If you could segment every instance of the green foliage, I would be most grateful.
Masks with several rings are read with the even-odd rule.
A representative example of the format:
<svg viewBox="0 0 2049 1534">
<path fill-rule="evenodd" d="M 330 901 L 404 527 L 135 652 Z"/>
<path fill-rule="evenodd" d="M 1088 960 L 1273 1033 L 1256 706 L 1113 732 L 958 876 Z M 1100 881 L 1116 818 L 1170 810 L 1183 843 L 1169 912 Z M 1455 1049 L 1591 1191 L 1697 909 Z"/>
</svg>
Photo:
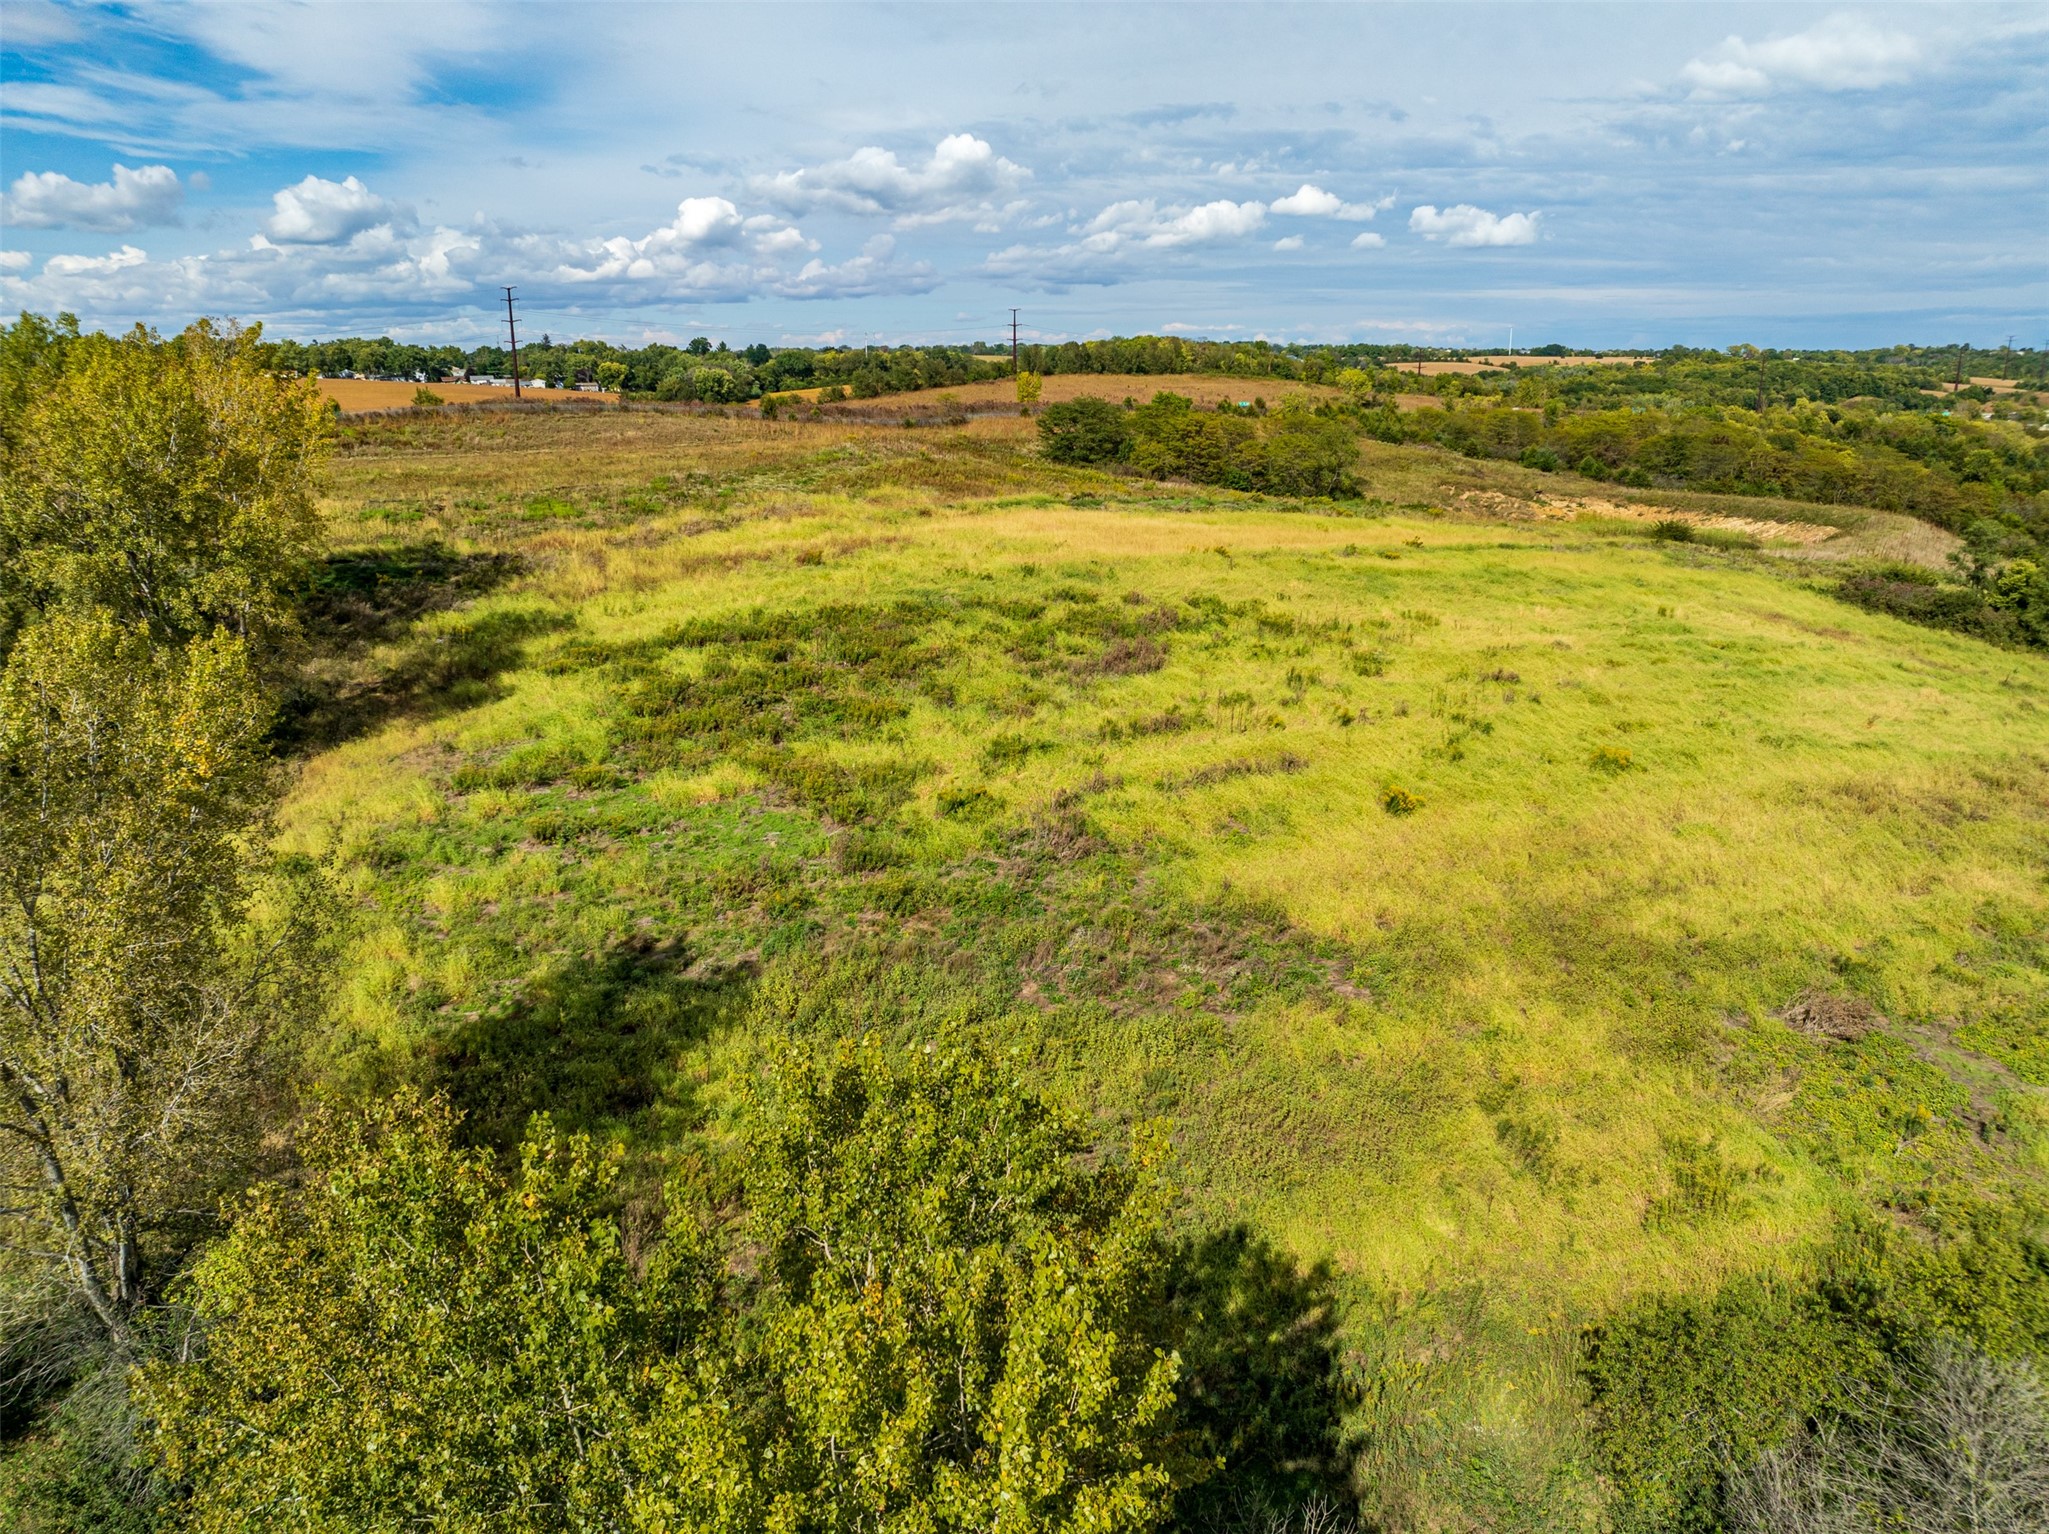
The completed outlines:
<svg viewBox="0 0 2049 1534">
<path fill-rule="evenodd" d="M 2049 1249 L 2041 1211 L 2027 1203 L 1951 1196 L 1930 1200 L 1916 1229 L 1870 1217 L 1853 1218 L 1821 1257 L 1817 1277 L 1801 1285 L 1734 1279 L 1712 1297 L 1644 1301 L 1588 1331 L 1584 1361 L 1597 1449 L 1618 1488 L 1618 1530 L 1720 1529 L 1726 1480 L 1818 1420 L 1870 1412 L 1870 1397 L 1894 1369 L 1948 1338 L 1961 1337 L 1993 1358 L 2043 1358 L 2049 1351 Z"/>
<path fill-rule="evenodd" d="M 1352 493 L 1351 470 L 1358 452 L 1354 427 L 1346 415 L 1318 413 L 1299 401 L 1289 401 L 1262 422 L 1229 411 L 1200 412 L 1188 398 L 1163 391 L 1131 414 L 1130 464 L 1138 473 L 1157 478 L 1177 478 L 1241 489 L 1293 495 L 1339 495 Z"/>
<path fill-rule="evenodd" d="M 1944 579 L 1918 566 L 1879 565 L 1844 576 L 1837 589 L 1839 595 L 1856 605 L 1934 627 L 1950 629 L 2013 648 L 2049 649 L 2049 563 L 2023 558 L 1983 572 L 1974 580 Z"/>
<path fill-rule="evenodd" d="M 1385 813 L 1394 816 L 1405 816 L 1414 813 L 1423 807 L 1424 801 L 1412 792 L 1398 784 L 1390 783 L 1384 787 L 1380 796 L 1380 803 Z"/>
<path fill-rule="evenodd" d="M 540 1120 L 508 1177 L 484 1155 L 455 1148 L 446 1111 L 403 1095 L 356 1118 L 327 1115 L 305 1137 L 306 1192 L 261 1185 L 240 1203 L 230 1235 L 194 1272 L 192 1299 L 207 1328 L 207 1346 L 194 1362 L 153 1364 L 143 1385 L 164 1473 L 188 1487 L 183 1520 L 195 1532 L 253 1529 L 287 1517 L 314 1527 L 394 1529 L 426 1523 L 459 1531 L 560 1529 L 619 1519 L 646 1456 L 677 1474 L 662 1487 L 663 1514 L 706 1529 L 744 1528 L 747 1457 L 699 1371 L 719 1285 L 712 1249 L 678 1223 L 638 1277 L 606 1207 L 618 1165 L 581 1138 L 559 1144 Z"/>
<path fill-rule="evenodd" d="M 307 1136 L 305 1191 L 258 1187 L 191 1280 L 208 1345 L 193 1362 L 152 1364 L 144 1383 L 163 1469 L 188 1488 L 185 1521 L 195 1531 L 245 1529 L 290 1513 L 316 1527 L 529 1530 L 578 1528 L 1120 1530 L 1155 1526 L 1176 1484 L 1202 1468 L 1173 1446 L 1175 1356 L 1158 1342 L 1165 1202 L 1154 1149 L 1090 1165 L 1079 1129 L 978 1051 L 946 1046 L 904 1052 L 868 1038 L 822 1061 L 795 1047 L 777 1057 L 749 1115 L 744 1179 L 751 1281 L 737 1275 L 699 1182 L 672 1182 L 662 1235 L 629 1263 L 614 1195 L 617 1160 L 537 1119 L 512 1174 L 456 1145 L 446 1109 L 402 1095 L 359 1118 L 328 1115 Z"/>
<path fill-rule="evenodd" d="M 321 530 L 311 480 L 324 448 L 324 416 L 311 381 L 282 382 L 258 366 L 255 333 L 221 333 L 203 321 L 167 343 L 140 329 L 117 340 L 96 334 L 65 343 L 62 368 L 20 412 L 0 494 L 0 641 L 29 614 L 55 607 L 104 607 L 126 622 L 143 622 L 160 641 L 180 641 L 220 625 L 251 635 L 277 629 L 289 620 L 288 595 Z"/>
<path fill-rule="evenodd" d="M 1023 370 L 1016 375 L 1015 384 L 1016 397 L 1021 405 L 1029 406 L 1037 403 L 1041 396 L 1043 385 L 1042 375 L 1029 370 Z"/>
<path fill-rule="evenodd" d="M 1718 1529 L 1723 1474 L 1785 1440 L 1800 1423 L 1832 1401 L 1850 1379 L 1874 1366 L 1870 1354 L 1814 1297 L 1784 1286 L 1739 1279 L 1709 1299 L 1681 1298 L 1651 1301 L 1590 1331 L 1584 1367 L 1597 1445 L 1619 1493 L 1615 1524 L 1619 1534 L 1680 1534 Z"/>
<path fill-rule="evenodd" d="M 1048 406 L 1040 416 L 1038 427 L 1043 455 L 1054 462 L 1081 464 L 1102 464 L 1122 461 L 1130 452 L 1132 436 L 1124 411 L 1107 401 L 1093 396 L 1083 396 Z"/>
<path fill-rule="evenodd" d="M 758 1238 L 779 1299 L 765 1325 L 764 1356 L 794 1423 L 787 1462 L 811 1528 L 906 1526 L 1006 1530 L 1140 1529 L 1155 1523 L 1174 1484 L 1167 1442 L 1177 1361 L 1148 1338 L 1164 1260 L 1164 1199 L 1153 1150 L 1084 1172 L 1075 1159 L 1086 1145 L 1075 1125 L 1018 1085 L 993 1059 L 947 1047 L 897 1054 L 873 1039 L 842 1047 L 828 1064 L 792 1051 L 775 1067 L 750 1139 L 749 1192 Z"/>
<path fill-rule="evenodd" d="M 199 1229 L 214 1195 L 247 1163 L 252 1095 L 268 1068 L 262 1047 L 280 1011 L 298 1003 L 308 936 L 290 923 L 260 946 L 240 932 L 260 865 L 246 839 L 268 812 L 273 782 L 260 748 L 268 714 L 242 642 L 224 634 L 167 652 L 111 618 L 57 614 L 33 626 L 17 645 L 0 680 L 0 1024 L 0 1223 L 13 1247 L 49 1255 L 118 1349 L 130 1348 L 135 1314 L 155 1298 Z"/>
<path fill-rule="evenodd" d="M 425 385 L 421 385 L 415 391 L 411 404 L 417 408 L 432 408 L 445 404 L 444 398 Z"/>
</svg>

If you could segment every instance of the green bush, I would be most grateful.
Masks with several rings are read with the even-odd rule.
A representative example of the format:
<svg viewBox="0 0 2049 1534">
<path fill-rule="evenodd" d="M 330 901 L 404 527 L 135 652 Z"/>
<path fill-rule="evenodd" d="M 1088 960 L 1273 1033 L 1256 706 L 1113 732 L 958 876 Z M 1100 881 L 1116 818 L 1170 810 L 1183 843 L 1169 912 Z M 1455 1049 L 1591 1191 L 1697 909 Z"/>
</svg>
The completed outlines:
<svg viewBox="0 0 2049 1534">
<path fill-rule="evenodd" d="M 1131 449 L 1132 436 L 1125 412 L 1108 401 L 1094 396 L 1083 396 L 1047 406 L 1038 418 L 1042 454 L 1051 461 L 1079 464 L 1097 464 L 1123 461 Z"/>
<path fill-rule="evenodd" d="M 1521 466 L 1545 472 L 1555 472 L 1561 468 L 1561 461 L 1556 453 L 1547 448 L 1533 446 L 1523 450 L 1518 459 Z"/>
<path fill-rule="evenodd" d="M 1651 1300 L 1586 1334 L 1584 1371 L 1598 1456 L 1618 1491 L 1614 1525 L 1619 1534 L 1704 1534 L 1719 1529 L 1722 1477 L 1787 1439 L 1802 1422 L 1837 1399 L 1850 1380 L 1876 1372 L 1877 1357 L 1811 1293 L 1746 1279 L 1732 1283 L 1713 1297 Z"/>
<path fill-rule="evenodd" d="M 162 1469 L 186 1488 L 181 1523 L 198 1534 L 272 1526 L 281 1507 L 310 1527 L 669 1530 L 944 1528 L 1150 1530 L 1204 1465 L 1175 1438 L 1177 1356 L 1165 1328 L 1166 1188 L 1150 1141 L 1127 1156 L 1099 1156 L 1074 1122 L 971 1047 L 891 1048 L 870 1037 L 821 1059 L 793 1047 L 776 1058 L 745 1112 L 744 1230 L 728 1238 L 701 1169 L 683 1168 L 667 1188 L 664 1215 L 631 1261 L 619 1210 L 618 1156 L 536 1121 L 514 1170 L 456 1144 L 452 1115 L 437 1105 L 403 1097 L 359 1118 L 326 1116 L 307 1138 L 304 1183 L 253 1190 L 188 1294 L 209 1328 L 202 1354 L 150 1368 L 143 1387 Z"/>
</svg>

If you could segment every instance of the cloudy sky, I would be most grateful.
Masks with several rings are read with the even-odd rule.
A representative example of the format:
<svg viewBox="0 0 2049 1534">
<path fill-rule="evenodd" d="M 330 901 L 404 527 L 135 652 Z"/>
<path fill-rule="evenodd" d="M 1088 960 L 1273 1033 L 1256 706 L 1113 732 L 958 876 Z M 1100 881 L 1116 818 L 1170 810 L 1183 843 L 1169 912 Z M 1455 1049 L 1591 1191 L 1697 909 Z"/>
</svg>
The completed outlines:
<svg viewBox="0 0 2049 1534">
<path fill-rule="evenodd" d="M 562 1 L 86 5 L 0 0 L 0 302 L 112 326 L 230 314 L 296 337 L 367 333 L 473 342 L 502 333 L 501 283 L 518 284 L 525 327 L 636 343 L 706 334 L 735 343 L 997 339 L 1017 305 L 1029 336 L 1151 332 L 1274 338 L 1544 343 L 1861 345 L 2049 338 L 2049 5 L 1505 4 L 651 4 Z"/>
</svg>

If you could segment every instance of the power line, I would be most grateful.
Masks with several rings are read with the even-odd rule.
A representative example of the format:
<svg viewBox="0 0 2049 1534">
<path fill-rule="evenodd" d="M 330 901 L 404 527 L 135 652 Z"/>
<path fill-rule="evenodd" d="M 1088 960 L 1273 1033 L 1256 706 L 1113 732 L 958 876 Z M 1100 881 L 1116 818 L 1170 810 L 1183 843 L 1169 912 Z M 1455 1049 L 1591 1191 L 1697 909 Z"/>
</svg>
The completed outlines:
<svg viewBox="0 0 2049 1534">
<path fill-rule="evenodd" d="M 514 311 L 514 287 L 507 284 L 504 288 L 511 355 L 511 362 L 513 386 L 516 400 L 522 398 L 519 371 L 516 326 Z"/>
</svg>

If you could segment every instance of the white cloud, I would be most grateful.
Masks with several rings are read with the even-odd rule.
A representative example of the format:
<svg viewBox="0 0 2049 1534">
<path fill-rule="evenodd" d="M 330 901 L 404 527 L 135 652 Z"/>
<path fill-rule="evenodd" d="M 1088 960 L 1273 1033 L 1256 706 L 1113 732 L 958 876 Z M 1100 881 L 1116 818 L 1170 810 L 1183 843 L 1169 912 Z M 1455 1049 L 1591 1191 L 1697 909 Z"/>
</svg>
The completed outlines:
<svg viewBox="0 0 2049 1534">
<path fill-rule="evenodd" d="M 50 257 L 45 263 L 43 272 L 46 277 L 80 276 L 108 274 L 147 264 L 147 253 L 132 245 L 124 244 L 120 250 L 101 257 L 63 254 Z"/>
<path fill-rule="evenodd" d="M 844 159 L 756 180 L 755 189 L 768 200 L 794 212 L 825 208 L 867 216 L 893 216 L 904 226 L 960 219 L 987 223 L 1006 210 L 997 206 L 1032 176 L 1027 168 L 996 154 L 990 143 L 962 132 L 940 140 L 928 162 L 906 166 L 892 151 L 873 146 L 863 147 Z"/>
<path fill-rule="evenodd" d="M 812 259 L 793 277 L 777 282 L 771 290 L 780 296 L 803 299 L 845 299 L 889 294 L 924 293 L 938 287 L 940 279 L 928 264 L 921 262 L 906 266 L 892 262 L 895 241 L 888 235 L 877 235 L 866 243 L 860 256 L 835 265 Z"/>
<path fill-rule="evenodd" d="M 1430 241 L 1442 241 L 1453 247 L 1515 246 L 1532 244 L 1537 239 L 1539 214 L 1534 212 L 1499 215 L 1469 204 L 1460 204 L 1440 210 L 1432 205 L 1417 206 L 1411 213 L 1409 228 Z"/>
<path fill-rule="evenodd" d="M 1298 251 L 1304 248 L 1305 242 L 1303 236 L 1289 236 L 1275 242 L 1273 249 L 1277 251 L 1286 252 Z"/>
<path fill-rule="evenodd" d="M 1347 220 L 1370 220 L 1380 211 L 1392 205 L 1394 199 L 1391 194 L 1374 203 L 1356 204 L 1344 202 L 1336 195 L 1311 183 L 1304 183 L 1297 191 L 1270 204 L 1269 211 L 1276 215 L 1311 217 L 1334 217 Z"/>
<path fill-rule="evenodd" d="M 1237 204 L 1225 198 L 1184 210 L 1160 210 L 1153 199 L 1134 199 L 1110 204 L 1084 227 L 1085 243 L 1107 251 L 1129 243 L 1151 248 L 1175 247 L 1241 237 L 1255 231 L 1265 222 L 1266 208 L 1255 200 Z"/>
<path fill-rule="evenodd" d="M 1071 225 L 1069 242 L 1045 246 L 1015 245 L 991 254 L 982 265 L 986 273 L 1054 288 L 1076 283 L 1107 284 L 1123 280 L 1136 260 L 1152 253 L 1179 252 L 1241 239 L 1259 230 L 1266 220 L 1266 205 L 1256 201 L 1237 203 L 1224 198 L 1194 207 L 1162 206 L 1149 198 L 1113 202 L 1086 223 Z"/>
<path fill-rule="evenodd" d="M 353 174 L 340 183 L 309 175 L 300 182 L 273 194 L 274 212 L 266 222 L 264 231 L 270 240 L 284 245 L 341 244 L 381 225 L 393 229 L 412 226 L 411 213 L 375 194 Z"/>
<path fill-rule="evenodd" d="M 774 257 L 798 251 L 816 251 L 818 244 L 771 214 L 742 217 L 736 205 L 724 197 L 683 198 L 672 221 L 639 239 L 619 237 L 564 247 L 552 276 L 574 284 L 661 280 L 666 288 L 680 293 L 737 292 L 772 282 L 782 271 L 770 263 Z"/>
<path fill-rule="evenodd" d="M 1350 244 L 1353 249 L 1375 249 L 1384 247 L 1386 243 L 1384 236 L 1374 232 L 1362 232 L 1354 237 Z"/>
<path fill-rule="evenodd" d="M 1799 33 L 1755 43 L 1733 34 L 1715 49 L 1687 63 L 1680 73 L 1699 96 L 1756 96 L 1781 86 L 1805 86 L 1831 91 L 1869 89 L 1906 80 L 1925 54 L 1921 42 L 1907 33 L 1880 29 L 1862 18 L 1838 13 Z"/>
<path fill-rule="evenodd" d="M 0 271 L 17 271 L 25 269 L 30 263 L 32 258 L 29 252 L 17 250 L 0 250 Z"/>
<path fill-rule="evenodd" d="M 58 172 L 24 173 L 15 181 L 0 204 L 0 217 L 14 226 L 46 228 L 69 227 L 107 233 L 121 233 L 144 227 L 176 223 L 185 191 L 176 174 L 169 166 L 157 165 L 134 169 L 115 163 L 110 183 L 80 183 Z"/>
</svg>

